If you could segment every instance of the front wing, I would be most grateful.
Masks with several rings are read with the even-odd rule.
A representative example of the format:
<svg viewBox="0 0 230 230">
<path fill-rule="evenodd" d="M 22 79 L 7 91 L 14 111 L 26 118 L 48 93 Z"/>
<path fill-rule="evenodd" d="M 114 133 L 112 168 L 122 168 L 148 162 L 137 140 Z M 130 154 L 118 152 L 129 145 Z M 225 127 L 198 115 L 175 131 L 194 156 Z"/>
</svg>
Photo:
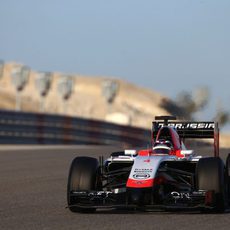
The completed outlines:
<svg viewBox="0 0 230 230">
<path fill-rule="evenodd" d="M 67 207 L 75 207 L 85 209 L 93 208 L 100 209 L 127 209 L 153 211 L 161 211 L 194 210 L 199 210 L 206 209 L 213 210 L 213 204 L 215 200 L 215 196 L 213 191 L 198 191 L 190 193 L 181 193 L 176 191 L 171 193 L 160 202 L 162 203 L 156 202 L 156 203 L 151 200 L 147 203 L 142 195 L 146 192 L 139 189 L 138 190 L 132 191 L 127 190 L 126 192 L 118 193 L 111 192 L 107 191 L 76 191 L 72 192 L 71 196 L 75 199 L 75 204 Z M 134 198 L 140 196 L 138 200 Z"/>
</svg>

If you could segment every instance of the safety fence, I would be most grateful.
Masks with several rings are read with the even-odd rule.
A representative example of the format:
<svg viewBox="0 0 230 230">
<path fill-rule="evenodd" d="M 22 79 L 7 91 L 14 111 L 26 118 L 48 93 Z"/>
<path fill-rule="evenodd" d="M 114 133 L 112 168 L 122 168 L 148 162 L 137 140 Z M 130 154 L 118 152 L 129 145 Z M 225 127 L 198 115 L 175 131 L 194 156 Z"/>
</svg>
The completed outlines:
<svg viewBox="0 0 230 230">
<path fill-rule="evenodd" d="M 151 134 L 150 130 L 133 127 L 114 124 L 96 120 L 79 118 L 68 116 L 52 115 L 36 113 L 19 112 L 0 110 L 0 143 L 3 144 L 93 144 L 104 145 L 131 146 L 147 146 L 150 142 L 150 138 Z"/>
</svg>

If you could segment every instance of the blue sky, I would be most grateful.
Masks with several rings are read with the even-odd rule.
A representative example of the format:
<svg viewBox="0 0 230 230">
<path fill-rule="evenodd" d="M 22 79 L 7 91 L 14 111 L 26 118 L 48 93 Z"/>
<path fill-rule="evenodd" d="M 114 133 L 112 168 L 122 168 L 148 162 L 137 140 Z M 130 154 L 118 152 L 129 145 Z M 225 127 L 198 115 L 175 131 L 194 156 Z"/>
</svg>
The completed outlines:
<svg viewBox="0 0 230 230">
<path fill-rule="evenodd" d="M 118 77 L 128 81 L 160 92 L 174 99 L 178 93 L 183 90 L 191 91 L 200 86 L 209 86 L 211 93 L 211 101 L 209 106 L 203 114 L 203 119 L 211 119 L 214 114 L 218 102 L 221 101 L 224 108 L 229 111 L 230 87 L 230 0 L 146 0 L 142 1 L 138 0 L 54 0 L 39 1 L 31 0 L 0 0 L 0 59 L 7 61 L 16 61 L 27 65 L 36 70 L 47 71 L 56 71 L 86 75 Z"/>
</svg>

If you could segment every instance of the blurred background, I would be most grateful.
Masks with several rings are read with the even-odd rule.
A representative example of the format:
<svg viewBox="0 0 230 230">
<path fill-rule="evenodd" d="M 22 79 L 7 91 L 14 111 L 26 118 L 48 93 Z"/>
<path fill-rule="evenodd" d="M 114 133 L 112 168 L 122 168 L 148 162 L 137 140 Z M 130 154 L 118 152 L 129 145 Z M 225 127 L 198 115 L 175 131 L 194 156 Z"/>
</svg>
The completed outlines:
<svg viewBox="0 0 230 230">
<path fill-rule="evenodd" d="M 161 114 L 173 114 L 178 116 L 182 119 L 219 120 L 222 132 L 230 132 L 229 118 L 230 48 L 230 2 L 226 0 L 219 1 L 215 0 L 169 0 L 159 1 L 147 0 L 143 1 L 131 0 L 122 1 L 88 0 L 83 1 L 77 0 L 49 0 L 42 2 L 31 0 L 2 0 L 0 4 L 0 77 L 0 108 L 27 111 L 70 115 L 97 119 L 146 128 L 150 128 L 154 116 Z"/>
</svg>

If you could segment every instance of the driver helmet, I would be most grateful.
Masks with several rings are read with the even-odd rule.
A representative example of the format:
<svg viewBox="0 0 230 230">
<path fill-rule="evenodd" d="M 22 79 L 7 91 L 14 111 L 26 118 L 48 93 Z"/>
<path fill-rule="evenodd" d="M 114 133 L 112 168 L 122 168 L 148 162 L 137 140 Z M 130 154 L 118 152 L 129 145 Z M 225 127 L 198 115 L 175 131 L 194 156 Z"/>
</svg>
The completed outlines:
<svg viewBox="0 0 230 230">
<path fill-rule="evenodd" d="M 153 150 L 153 154 L 167 154 L 169 155 L 172 149 L 172 143 L 170 141 L 166 140 L 158 140 L 154 143 Z"/>
</svg>

